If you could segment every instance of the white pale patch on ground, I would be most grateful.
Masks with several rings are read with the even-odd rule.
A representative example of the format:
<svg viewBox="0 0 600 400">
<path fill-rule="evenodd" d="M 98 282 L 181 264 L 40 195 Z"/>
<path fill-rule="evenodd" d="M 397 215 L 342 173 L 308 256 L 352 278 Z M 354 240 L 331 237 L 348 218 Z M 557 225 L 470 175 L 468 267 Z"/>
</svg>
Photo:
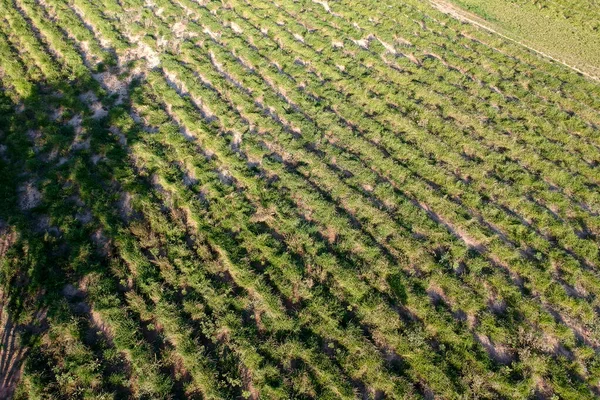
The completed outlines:
<svg viewBox="0 0 600 400">
<path fill-rule="evenodd" d="M 101 253 L 99 254 L 107 255 L 109 252 L 109 241 L 102 230 L 103 229 L 97 229 L 91 236 L 91 240 L 93 241 L 97 248 L 97 250 Z"/>
<path fill-rule="evenodd" d="M 204 28 L 203 32 L 209 35 L 213 40 L 217 41 L 220 39 L 221 35 L 221 33 L 211 31 L 208 27 L 204 27 Z"/>
<path fill-rule="evenodd" d="M 90 108 L 93 112 L 92 118 L 96 119 L 100 119 L 105 117 L 108 115 L 108 111 L 101 103 L 97 101 L 90 104 Z"/>
<path fill-rule="evenodd" d="M 129 62 L 141 59 L 145 59 L 147 63 L 148 68 L 151 69 L 155 68 L 160 65 L 160 60 L 159 53 L 145 43 L 141 41 L 137 41 L 138 45 L 134 48 L 128 49 L 125 53 L 119 60 L 122 67 Z M 130 38 L 128 38 L 136 43 L 136 38 Z"/>
<path fill-rule="evenodd" d="M 157 46 L 158 49 L 163 50 L 167 49 L 171 46 L 171 42 L 168 41 L 163 35 L 156 40 Z M 174 42 L 173 45 L 175 45 Z"/>
<path fill-rule="evenodd" d="M 226 170 L 222 169 L 218 171 L 218 176 L 220 181 L 224 184 L 229 185 L 233 184 L 234 180 L 231 174 L 228 170 Z"/>
<path fill-rule="evenodd" d="M 329 13 L 331 13 L 331 10 L 329 5 L 327 1 L 319 0 L 313 0 L 314 3 L 319 4 L 324 7 L 325 11 Z"/>
<path fill-rule="evenodd" d="M 116 102 L 117 105 L 122 103 L 123 99 L 127 96 L 128 90 L 128 86 L 127 82 L 121 81 L 115 74 L 108 72 L 93 74 L 93 78 L 100 83 L 103 88 L 112 95 L 115 94 L 118 96 Z"/>
<path fill-rule="evenodd" d="M 398 36 L 394 36 L 395 41 L 399 43 L 401 45 L 409 47 L 412 47 L 413 45 L 410 41 L 404 38 Z"/>
<path fill-rule="evenodd" d="M 64 112 L 64 110 L 62 107 L 58 107 L 60 108 L 55 109 L 51 116 L 51 119 L 55 121 L 58 121 L 62 116 Z"/>
<path fill-rule="evenodd" d="M 174 33 L 177 38 L 182 39 L 187 37 L 196 36 L 187 32 L 187 24 L 183 22 L 179 22 L 175 23 L 172 28 L 172 32 Z"/>
<path fill-rule="evenodd" d="M 195 172 L 195 168 L 192 164 L 188 165 L 183 162 L 181 162 L 177 164 L 179 164 L 183 172 L 183 182 L 186 187 L 189 187 L 194 185 L 198 183 L 198 181 L 197 176 Z"/>
<path fill-rule="evenodd" d="M 397 53 L 407 58 L 412 62 L 417 65 L 421 65 L 421 62 L 417 59 L 413 53 Z"/>
<path fill-rule="evenodd" d="M 127 192 L 123 192 L 125 193 L 122 193 L 118 203 L 118 207 L 120 212 L 123 217 L 128 218 L 130 217 L 133 211 L 133 209 L 131 203 L 132 197 L 131 193 Z"/>
<path fill-rule="evenodd" d="M 397 52 L 394 46 L 378 38 L 379 42 L 383 45 L 386 50 L 392 54 L 396 56 Z"/>
<path fill-rule="evenodd" d="M 109 126 L 109 131 L 117 137 L 120 145 L 124 146 L 123 147 L 127 146 L 127 139 L 125 135 L 116 127 L 115 126 L 111 126 L 110 128 Z"/>
<path fill-rule="evenodd" d="M 104 158 L 104 157 L 98 154 L 94 154 L 91 156 L 91 160 L 94 165 L 97 165 L 100 160 Z"/>
<path fill-rule="evenodd" d="M 92 221 L 93 217 L 90 211 L 89 210 L 85 210 L 81 212 L 80 212 L 75 215 L 75 219 L 83 224 L 86 224 Z"/>
<path fill-rule="evenodd" d="M 235 151 L 239 151 L 242 140 L 242 134 L 239 132 L 235 131 L 234 133 L 233 131 L 233 135 L 231 143 L 232 149 Z"/>
<path fill-rule="evenodd" d="M 476 333 L 475 336 L 478 341 L 484 348 L 489 355 L 496 361 L 503 364 L 509 364 L 512 359 L 512 355 L 509 349 L 505 346 L 499 344 L 493 343 L 487 335 Z"/>
<path fill-rule="evenodd" d="M 27 138 L 31 141 L 33 145 L 33 149 L 36 154 L 41 150 L 41 148 L 39 144 L 41 137 L 42 139 L 42 134 L 40 130 L 38 129 L 30 129 L 26 132 Z"/>
<path fill-rule="evenodd" d="M 354 43 L 361 47 L 365 49 L 368 49 L 369 43 L 369 41 L 363 38 L 364 39 L 354 40 L 353 41 Z"/>
<path fill-rule="evenodd" d="M 88 91 L 78 96 L 81 101 L 87 104 L 98 101 L 97 97 L 94 92 L 90 91 Z"/>
<path fill-rule="evenodd" d="M 238 34 L 242 34 L 243 33 L 243 29 L 236 23 L 232 21 L 230 23 L 231 28 L 234 32 Z"/>
<path fill-rule="evenodd" d="M 22 210 L 29 210 L 34 208 L 40 205 L 42 200 L 42 195 L 38 189 L 33 181 L 28 181 L 20 186 L 18 189 L 19 196 L 18 201 L 19 208 Z"/>
<path fill-rule="evenodd" d="M 173 89 L 180 95 L 184 94 L 188 92 L 187 88 L 184 82 L 180 81 L 177 76 L 177 75 L 170 71 L 165 69 L 164 72 L 168 85 Z"/>
<path fill-rule="evenodd" d="M 89 150 L 91 145 L 90 138 L 86 138 L 85 140 L 77 140 L 72 144 L 71 149 L 76 151 L 81 150 Z"/>
<path fill-rule="evenodd" d="M 81 115 L 77 113 L 68 123 L 69 125 L 74 127 L 75 135 L 74 139 L 71 146 L 71 150 L 76 150 L 89 149 L 90 145 L 90 138 L 84 138 L 84 133 L 83 128 L 81 125 L 83 120 Z M 63 165 L 66 160 L 59 160 L 59 165 Z M 92 94 L 94 99 L 96 96 Z"/>
</svg>

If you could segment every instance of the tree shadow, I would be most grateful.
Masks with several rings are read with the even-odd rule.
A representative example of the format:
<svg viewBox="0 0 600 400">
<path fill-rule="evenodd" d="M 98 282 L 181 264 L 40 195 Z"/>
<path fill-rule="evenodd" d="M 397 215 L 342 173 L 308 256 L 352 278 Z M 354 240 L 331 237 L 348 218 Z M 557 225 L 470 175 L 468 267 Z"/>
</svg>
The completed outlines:
<svg viewBox="0 0 600 400">
<path fill-rule="evenodd" d="M 103 215 L 81 200 L 84 183 L 77 180 L 83 168 L 93 176 L 98 187 L 107 186 L 115 177 L 115 170 L 128 160 L 124 157 L 100 171 L 92 170 L 97 152 L 107 147 L 114 147 L 118 140 L 108 129 L 110 116 L 106 115 L 115 108 L 115 97 L 105 91 L 95 80 L 80 77 L 74 80 L 55 83 L 36 82 L 30 95 L 20 99 L 5 82 L 0 82 L 0 398 L 23 397 L 18 388 L 20 377 L 30 369 L 48 387 L 56 379 L 53 362 L 38 360 L 48 346 L 41 340 L 55 320 L 62 318 L 67 303 L 67 314 L 77 321 L 80 336 L 84 337 L 92 324 L 89 314 L 81 313 L 81 304 L 70 304 L 64 290 L 66 286 L 93 271 L 106 271 L 109 256 L 98 249 L 97 222 Z M 103 383 L 103 392 L 128 393 Z M 91 346 L 91 351 L 102 358 L 102 349 Z M 109 201 L 110 197 L 100 197 L 101 201 Z"/>
</svg>

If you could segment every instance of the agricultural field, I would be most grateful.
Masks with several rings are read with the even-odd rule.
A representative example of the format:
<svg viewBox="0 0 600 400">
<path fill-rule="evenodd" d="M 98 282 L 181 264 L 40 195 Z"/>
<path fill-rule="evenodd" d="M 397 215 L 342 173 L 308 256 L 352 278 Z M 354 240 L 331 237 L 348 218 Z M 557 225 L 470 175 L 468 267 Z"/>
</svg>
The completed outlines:
<svg viewBox="0 0 600 400">
<path fill-rule="evenodd" d="M 600 2 L 595 0 L 458 0 L 429 0 L 438 8 L 444 12 L 453 14 L 460 19 L 470 20 L 506 37 L 567 65 L 596 79 L 600 78 Z"/>
<path fill-rule="evenodd" d="M 29 399 L 500 399 L 590 399 L 600 397 L 600 82 L 432 3 L 418 0 L 0 0 L 0 398 Z M 560 18 L 543 8 L 551 22 Z"/>
</svg>

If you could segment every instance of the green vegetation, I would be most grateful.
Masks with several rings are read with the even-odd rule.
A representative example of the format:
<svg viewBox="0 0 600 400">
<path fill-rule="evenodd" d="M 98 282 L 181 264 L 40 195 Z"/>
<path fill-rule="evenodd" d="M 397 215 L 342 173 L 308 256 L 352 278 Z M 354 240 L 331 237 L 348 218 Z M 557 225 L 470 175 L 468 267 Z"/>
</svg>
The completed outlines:
<svg viewBox="0 0 600 400">
<path fill-rule="evenodd" d="M 486 20 L 483 24 L 507 36 L 591 75 L 600 79 L 600 4 L 595 0 L 572 1 L 564 0 L 450 0 L 452 2 Z M 448 4 L 442 0 L 431 0 L 443 7 Z M 456 12 L 470 19 L 468 15 L 457 9 Z"/>
<path fill-rule="evenodd" d="M 394 398 L 539 398 L 590 399 L 600 395 L 600 240 L 600 85 L 503 37 L 461 22 L 417 0 L 375 2 L 290 0 L 216 1 L 174 0 L 0 0 L 0 294 L 2 299 L 0 397 L 29 398 L 367 399 Z"/>
</svg>

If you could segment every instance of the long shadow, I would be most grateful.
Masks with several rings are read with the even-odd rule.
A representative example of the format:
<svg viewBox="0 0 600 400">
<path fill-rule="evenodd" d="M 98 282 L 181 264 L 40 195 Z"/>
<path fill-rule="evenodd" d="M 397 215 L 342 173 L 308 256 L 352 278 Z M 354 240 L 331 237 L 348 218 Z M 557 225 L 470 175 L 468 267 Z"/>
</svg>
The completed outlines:
<svg viewBox="0 0 600 400">
<path fill-rule="evenodd" d="M 58 342 L 43 343 L 42 339 L 54 322 L 61 319 L 67 303 L 67 312 L 77 323 L 76 337 L 94 339 L 83 340 L 82 345 L 99 359 L 102 381 L 97 389 L 127 397 L 130 391 L 120 383 L 110 383 L 109 375 L 116 373 L 128 374 L 126 366 L 103 359 L 103 352 L 111 347 L 107 340 L 98 340 L 84 300 L 75 302 L 64 294 L 64 288 L 91 272 L 106 272 L 110 260 L 99 250 L 93 234 L 98 230 L 98 219 L 112 217 L 98 214 L 93 204 L 81 202 L 83 182 L 77 180 L 83 167 L 94 176 L 97 189 L 110 187 L 120 165 L 118 161 L 102 172 L 93 170 L 95 152 L 114 145 L 107 128 L 108 117 L 95 119 L 82 94 L 94 93 L 105 108 L 112 107 L 114 99 L 103 91 L 95 80 L 79 78 L 69 82 L 53 83 L 37 82 L 30 97 L 18 98 L 3 81 L 0 90 L 0 205 L 0 295 L 0 398 L 10 398 L 21 390 L 18 386 L 22 374 L 35 375 L 40 381 L 38 386 L 50 391 L 60 372 L 56 372 L 51 350 Z M 109 197 L 99 196 L 99 201 L 108 201 Z"/>
<path fill-rule="evenodd" d="M 27 356 L 27 348 L 21 345 L 18 338 L 18 327 L 12 320 L 5 308 L 5 303 L 6 299 L 4 295 L 0 294 L 0 364 L 0 398 L 10 398 L 16 385 L 19 380 L 21 373 L 21 366 L 23 358 Z"/>
</svg>

